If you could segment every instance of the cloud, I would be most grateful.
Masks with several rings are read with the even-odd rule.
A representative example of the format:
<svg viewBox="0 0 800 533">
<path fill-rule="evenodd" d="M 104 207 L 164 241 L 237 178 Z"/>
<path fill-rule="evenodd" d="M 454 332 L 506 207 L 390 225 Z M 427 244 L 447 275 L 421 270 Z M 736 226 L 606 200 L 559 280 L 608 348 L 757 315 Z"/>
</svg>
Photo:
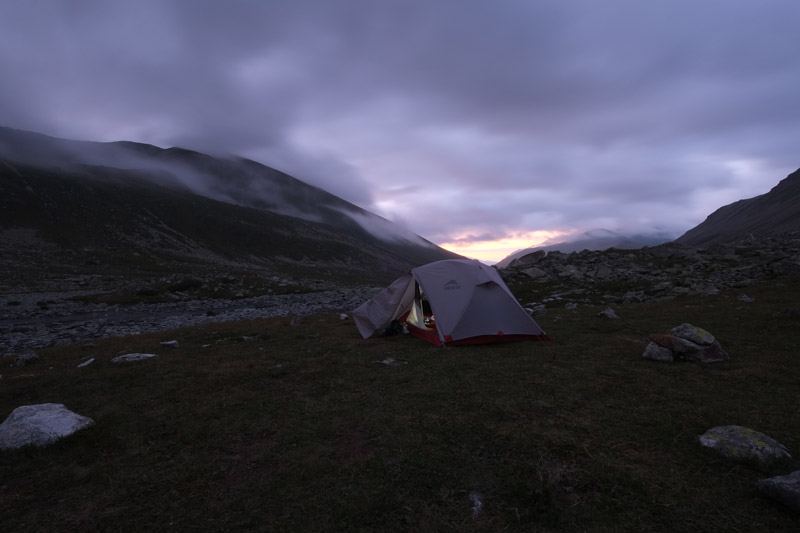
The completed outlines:
<svg viewBox="0 0 800 533">
<path fill-rule="evenodd" d="M 455 242 L 469 235 L 509 236 L 538 230 L 575 231 L 606 225 L 612 230 L 645 226 L 689 229 L 722 204 L 765 192 L 798 166 L 795 140 L 800 137 L 800 70 L 796 66 L 798 4 L 792 0 L 643 3 L 631 0 L 508 1 L 501 4 L 474 0 L 379 2 L 364 0 L 270 2 L 190 0 L 118 2 L 33 0 L 0 4 L 0 112 L 4 125 L 81 139 L 135 141 L 241 155 L 258 160 L 387 217 L 406 221 L 411 229 L 436 242 Z"/>
</svg>

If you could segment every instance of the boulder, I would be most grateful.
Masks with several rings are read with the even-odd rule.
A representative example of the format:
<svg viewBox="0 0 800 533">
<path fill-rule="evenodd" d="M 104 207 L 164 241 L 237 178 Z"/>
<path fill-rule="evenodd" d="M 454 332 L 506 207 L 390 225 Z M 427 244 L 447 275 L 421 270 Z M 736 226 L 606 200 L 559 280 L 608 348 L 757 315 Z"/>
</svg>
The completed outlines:
<svg viewBox="0 0 800 533">
<path fill-rule="evenodd" d="M 712 363 L 725 361 L 730 359 L 729 355 L 711 333 L 701 328 L 685 323 L 672 329 L 666 334 L 653 334 L 649 335 L 650 342 L 642 357 L 662 361 L 684 360 L 699 363 Z"/>
<path fill-rule="evenodd" d="M 730 359 L 729 355 L 722 347 L 718 341 L 714 341 L 711 345 L 704 347 L 699 351 L 684 353 L 683 358 L 688 361 L 699 363 L 714 363 L 726 361 Z"/>
<path fill-rule="evenodd" d="M 697 351 L 703 349 L 703 346 L 686 339 L 672 335 L 666 334 L 650 334 L 649 339 L 659 345 L 670 350 L 675 353 L 680 354 Z"/>
<path fill-rule="evenodd" d="M 176 340 L 173 340 L 169 341 L 164 341 L 160 342 L 161 347 L 170 348 L 176 349 L 179 348 L 179 342 Z"/>
<path fill-rule="evenodd" d="M 763 494 L 785 505 L 794 511 L 800 514 L 800 470 L 787 475 L 779 476 L 759 480 L 756 484 L 756 489 Z"/>
<path fill-rule="evenodd" d="M 90 418 L 79 415 L 67 409 L 64 404 L 47 403 L 17 407 L 0 426 L 0 449 L 14 449 L 29 445 L 38 446 L 45 446 L 85 428 L 92 426 L 95 422 Z"/>
<path fill-rule="evenodd" d="M 539 268 L 535 267 L 532 267 L 521 270 L 521 273 L 532 279 L 541 278 L 547 276 L 547 272 Z"/>
<path fill-rule="evenodd" d="M 668 334 L 684 339 L 685 339 L 700 345 L 710 345 L 715 341 L 715 337 L 712 334 L 705 330 L 687 323 L 684 323 L 668 331 Z"/>
<path fill-rule="evenodd" d="M 654 342 L 650 342 L 647 346 L 643 354 L 643 358 L 669 362 L 674 362 L 674 356 L 672 350 L 665 348 Z"/>
<path fill-rule="evenodd" d="M 749 462 L 764 466 L 768 466 L 774 463 L 792 458 L 786 447 L 764 434 L 746 427 L 734 425 L 717 426 L 710 429 L 699 437 L 701 445 L 714 449 L 727 458 L 739 462 Z"/>
</svg>

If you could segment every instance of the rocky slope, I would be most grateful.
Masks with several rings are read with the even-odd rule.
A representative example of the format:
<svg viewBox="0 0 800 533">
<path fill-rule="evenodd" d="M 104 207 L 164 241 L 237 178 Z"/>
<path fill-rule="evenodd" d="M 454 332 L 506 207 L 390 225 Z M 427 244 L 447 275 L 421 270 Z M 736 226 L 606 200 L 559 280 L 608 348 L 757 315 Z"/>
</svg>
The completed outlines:
<svg viewBox="0 0 800 533">
<path fill-rule="evenodd" d="M 714 294 L 726 288 L 743 288 L 762 280 L 793 274 L 800 274 L 800 231 L 744 239 L 727 244 L 715 244 L 704 249 L 675 242 L 637 250 L 582 251 L 569 254 L 538 251 L 518 259 L 499 271 L 505 280 L 521 294 L 531 287 L 539 287 L 546 292 L 545 297 L 537 301 L 524 301 L 528 305 L 563 306 L 567 304 L 598 303 L 629 303 L 672 299 L 680 296 Z"/>
<path fill-rule="evenodd" d="M 504 258 L 495 265 L 499 268 L 505 268 L 514 260 L 537 251 L 570 253 L 585 250 L 593 251 L 598 250 L 605 250 L 610 248 L 625 249 L 637 249 L 646 246 L 653 246 L 673 240 L 674 236 L 663 232 L 635 234 L 625 234 L 603 229 L 595 229 L 580 234 L 566 241 L 551 242 L 557 239 L 552 239 L 545 242 L 540 245 L 517 251 Z"/>
<path fill-rule="evenodd" d="M 797 170 L 781 181 L 767 193 L 750 199 L 741 200 L 720 208 L 708 216 L 706 220 L 677 239 L 679 243 L 697 246 L 706 246 L 714 243 L 735 241 L 750 235 L 754 237 L 800 231 L 800 170 Z"/>
</svg>

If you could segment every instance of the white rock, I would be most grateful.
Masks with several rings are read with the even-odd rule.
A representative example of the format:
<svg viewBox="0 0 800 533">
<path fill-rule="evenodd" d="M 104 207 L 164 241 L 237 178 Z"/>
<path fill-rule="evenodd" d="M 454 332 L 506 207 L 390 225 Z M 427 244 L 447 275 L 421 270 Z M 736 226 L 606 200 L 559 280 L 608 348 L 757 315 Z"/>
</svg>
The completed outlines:
<svg viewBox="0 0 800 533">
<path fill-rule="evenodd" d="M 157 354 L 139 353 L 132 353 L 121 355 L 116 357 L 111 360 L 112 363 L 118 363 L 138 361 L 155 357 L 157 357 Z"/>
<path fill-rule="evenodd" d="M 13 449 L 28 445 L 44 446 L 85 428 L 92 426 L 95 422 L 90 418 L 79 415 L 69 410 L 63 404 L 48 403 L 17 407 L 0 426 L 0 449 Z"/>
<path fill-rule="evenodd" d="M 95 361 L 95 358 L 89 358 L 89 359 L 83 362 L 76 366 L 79 368 L 85 367 L 91 364 Z"/>
<path fill-rule="evenodd" d="M 169 341 L 164 341 L 159 344 L 163 347 L 171 348 L 175 348 L 175 349 L 179 348 L 179 344 L 177 340 L 173 340 Z"/>
<path fill-rule="evenodd" d="M 612 308 L 608 308 L 598 313 L 598 316 L 603 316 L 612 319 L 617 319 L 619 318 Z"/>
</svg>

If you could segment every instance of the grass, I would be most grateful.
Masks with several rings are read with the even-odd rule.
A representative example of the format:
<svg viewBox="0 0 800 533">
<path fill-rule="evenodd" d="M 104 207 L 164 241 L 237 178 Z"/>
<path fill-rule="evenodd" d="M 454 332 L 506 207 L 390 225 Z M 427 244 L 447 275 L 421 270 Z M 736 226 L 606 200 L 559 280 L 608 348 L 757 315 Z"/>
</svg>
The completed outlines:
<svg viewBox="0 0 800 533">
<path fill-rule="evenodd" d="M 799 316 L 774 316 L 799 301 L 797 278 L 746 288 L 754 303 L 737 302 L 736 294 L 614 307 L 620 320 L 598 317 L 604 306 L 583 306 L 573 311 L 557 309 L 538 320 L 555 341 L 440 349 L 408 336 L 361 340 L 352 322 L 333 315 L 310 315 L 293 327 L 289 317 L 223 324 L 107 340 L 40 351 L 41 362 L 25 368 L 2 368 L 0 416 L 20 405 L 55 401 L 95 420 L 97 425 L 46 448 L 0 452 L 0 522 L 6 531 L 105 530 L 390 530 L 663 531 L 798 530 L 798 516 L 754 492 L 755 480 L 798 469 L 797 462 L 769 470 L 729 462 L 700 446 L 696 437 L 714 425 L 740 424 L 763 432 L 800 454 L 797 404 Z M 658 363 L 640 358 L 650 333 L 661 333 L 685 321 L 712 331 L 731 355 L 731 362 L 708 366 Z M 112 356 L 135 351 L 159 353 L 156 359 L 119 366 L 109 363 Z M 179 339 L 179 349 L 162 349 L 159 341 Z M 75 366 L 90 355 L 97 361 L 84 369 Z M 389 357 L 401 363 L 395 366 L 379 363 Z M 476 498 L 483 504 L 474 516 Z"/>
</svg>

